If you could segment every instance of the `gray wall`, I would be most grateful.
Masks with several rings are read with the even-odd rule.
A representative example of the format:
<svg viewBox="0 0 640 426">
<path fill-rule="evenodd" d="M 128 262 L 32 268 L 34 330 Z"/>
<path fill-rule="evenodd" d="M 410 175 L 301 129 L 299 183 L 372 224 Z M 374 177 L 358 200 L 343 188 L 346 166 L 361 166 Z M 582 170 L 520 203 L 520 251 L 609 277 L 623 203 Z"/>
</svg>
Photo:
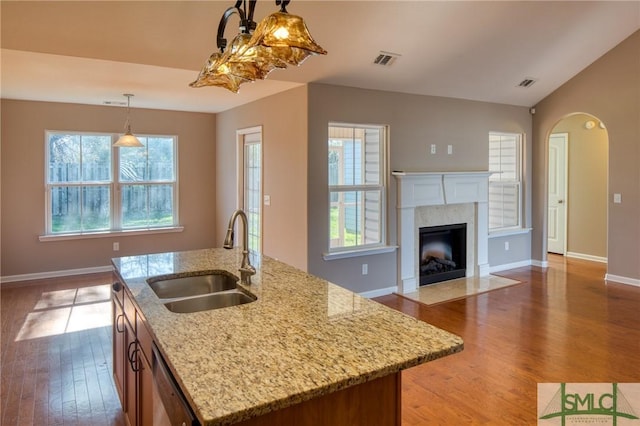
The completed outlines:
<svg viewBox="0 0 640 426">
<path fill-rule="evenodd" d="M 640 30 L 599 59 L 538 104 L 533 122 L 534 138 L 533 163 L 534 168 L 533 197 L 534 204 L 532 254 L 535 259 L 546 260 L 547 188 L 548 137 L 556 124 L 564 117 L 577 112 L 586 113 L 597 117 L 606 124 L 609 138 L 608 213 L 608 251 L 608 274 L 640 281 L 640 167 L 640 69 Z M 622 193 L 622 204 L 614 204 L 611 197 L 615 193 Z"/>
<path fill-rule="evenodd" d="M 397 254 L 393 253 L 336 260 L 325 261 L 322 256 L 328 249 L 328 228 L 327 151 L 328 123 L 333 121 L 351 123 L 382 124 L 390 126 L 390 147 L 389 170 L 436 171 L 488 170 L 488 135 L 490 131 L 525 133 L 525 189 L 524 198 L 525 224 L 530 224 L 531 212 L 530 193 L 526 187 L 531 178 L 530 146 L 531 120 L 528 108 L 447 98 L 413 95 L 311 83 L 309 87 L 308 132 L 308 269 L 310 273 L 318 275 L 357 292 L 362 292 L 395 286 L 397 282 Z M 508 256 L 490 256 L 491 267 L 496 262 L 514 263 L 530 259 L 530 238 L 528 233 L 521 236 L 507 237 L 520 241 L 512 246 Z M 388 222 L 389 244 L 396 244 L 396 181 L 388 175 Z M 368 263 L 369 273 L 365 277 L 361 273 L 362 263 Z M 437 144 L 437 154 L 427 154 L 430 144 Z M 453 155 L 446 155 L 447 144 L 453 144 Z M 502 238 L 493 238 L 492 244 L 500 245 Z"/>
</svg>

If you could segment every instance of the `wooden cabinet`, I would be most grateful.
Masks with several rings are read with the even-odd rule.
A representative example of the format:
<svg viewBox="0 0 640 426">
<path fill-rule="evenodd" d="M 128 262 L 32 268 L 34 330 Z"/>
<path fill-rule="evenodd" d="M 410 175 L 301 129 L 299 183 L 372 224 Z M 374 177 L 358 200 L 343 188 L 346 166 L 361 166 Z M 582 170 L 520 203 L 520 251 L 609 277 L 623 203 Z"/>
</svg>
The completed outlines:
<svg viewBox="0 0 640 426">
<path fill-rule="evenodd" d="M 113 376 L 118 395 L 124 411 L 126 406 L 125 403 L 124 383 L 125 365 L 124 351 L 126 346 L 125 341 L 125 322 L 124 313 L 121 300 L 118 296 L 122 286 L 118 281 L 113 284 L 112 311 L 112 321 L 113 325 L 112 330 L 113 358 Z"/>
<path fill-rule="evenodd" d="M 153 424 L 153 409 L 152 405 L 153 387 L 153 379 L 151 365 L 151 351 L 152 339 L 143 319 L 123 285 L 121 279 L 114 273 L 115 280 L 113 286 L 112 300 L 113 312 L 113 375 L 127 423 L 132 426 Z"/>
</svg>

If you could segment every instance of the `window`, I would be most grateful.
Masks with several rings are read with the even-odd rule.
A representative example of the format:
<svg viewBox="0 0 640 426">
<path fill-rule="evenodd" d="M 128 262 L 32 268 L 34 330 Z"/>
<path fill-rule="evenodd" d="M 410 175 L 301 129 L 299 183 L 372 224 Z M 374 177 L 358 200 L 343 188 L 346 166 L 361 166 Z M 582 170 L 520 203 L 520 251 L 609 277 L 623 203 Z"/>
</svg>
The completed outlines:
<svg viewBox="0 0 640 426">
<path fill-rule="evenodd" d="M 489 133 L 489 171 L 494 172 L 489 179 L 489 230 L 494 231 L 521 228 L 521 196 L 522 192 L 521 173 L 522 138 L 521 134 Z"/>
<path fill-rule="evenodd" d="M 47 200 L 47 234 L 79 234 L 137 229 L 150 229 L 177 226 L 176 189 L 177 185 L 176 160 L 176 138 L 171 136 L 137 136 L 145 147 L 139 148 L 112 148 L 117 135 L 93 133 L 46 132 L 47 162 L 46 178 Z"/>
<path fill-rule="evenodd" d="M 333 124 L 329 124 L 328 150 L 328 181 L 330 201 L 329 216 L 329 251 L 332 252 L 382 246 L 386 235 L 384 214 L 386 205 L 385 178 L 386 127 L 381 126 L 368 126 Z"/>
</svg>

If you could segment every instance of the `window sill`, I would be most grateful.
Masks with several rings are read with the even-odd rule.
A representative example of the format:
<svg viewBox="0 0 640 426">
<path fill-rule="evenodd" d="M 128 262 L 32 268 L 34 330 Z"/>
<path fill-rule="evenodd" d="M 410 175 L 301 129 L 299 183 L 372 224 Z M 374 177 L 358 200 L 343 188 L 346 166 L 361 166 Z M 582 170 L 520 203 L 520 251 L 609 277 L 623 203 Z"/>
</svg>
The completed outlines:
<svg viewBox="0 0 640 426">
<path fill-rule="evenodd" d="M 120 230 L 116 231 L 90 232 L 85 233 L 63 234 L 52 234 L 39 236 L 39 241 L 43 242 L 69 240 L 86 239 L 103 238 L 125 236 L 131 236 L 155 234 L 183 232 L 184 228 L 183 226 L 176 226 L 172 227 L 147 229 Z"/>
<path fill-rule="evenodd" d="M 396 251 L 399 246 L 383 246 L 373 248 L 352 250 L 336 252 L 328 253 L 323 253 L 323 260 L 333 260 L 356 257 L 373 255 L 389 253 Z"/>
<path fill-rule="evenodd" d="M 488 237 L 489 239 L 494 238 L 504 237 L 523 234 L 527 234 L 527 233 L 531 232 L 532 228 L 516 228 L 518 229 L 513 229 L 491 232 L 490 232 Z"/>
</svg>

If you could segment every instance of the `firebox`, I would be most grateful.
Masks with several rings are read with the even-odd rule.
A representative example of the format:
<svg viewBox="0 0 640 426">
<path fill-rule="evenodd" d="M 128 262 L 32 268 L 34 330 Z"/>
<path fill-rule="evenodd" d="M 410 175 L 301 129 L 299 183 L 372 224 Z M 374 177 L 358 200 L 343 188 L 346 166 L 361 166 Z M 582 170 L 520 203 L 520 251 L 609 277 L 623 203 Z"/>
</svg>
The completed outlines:
<svg viewBox="0 0 640 426">
<path fill-rule="evenodd" d="M 426 285 L 457 278 L 465 277 L 466 273 L 466 223 L 456 224 L 439 226 L 425 227 L 419 229 L 420 286 Z"/>
</svg>

